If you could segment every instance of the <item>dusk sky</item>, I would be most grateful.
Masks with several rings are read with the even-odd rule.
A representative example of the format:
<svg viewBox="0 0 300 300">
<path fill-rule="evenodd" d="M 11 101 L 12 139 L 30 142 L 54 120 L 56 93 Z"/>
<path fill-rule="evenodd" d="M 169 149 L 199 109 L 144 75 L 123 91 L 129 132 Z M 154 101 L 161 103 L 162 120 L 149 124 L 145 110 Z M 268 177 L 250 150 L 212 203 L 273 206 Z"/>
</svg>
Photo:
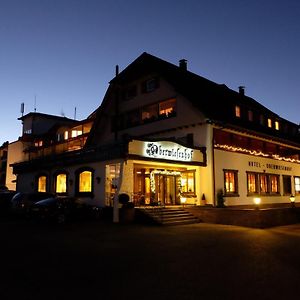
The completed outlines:
<svg viewBox="0 0 300 300">
<path fill-rule="evenodd" d="M 38 112 L 74 118 L 75 106 L 77 111 L 76 118 L 80 120 L 85 118 L 99 106 L 110 81 L 114 77 L 116 64 L 120 65 L 120 72 L 142 53 L 147 52 L 175 64 L 182 58 L 188 59 L 188 70 L 218 83 L 223 83 L 236 91 L 240 85 L 246 86 L 246 93 L 282 117 L 296 123 L 300 121 L 300 0 L 227 0 L 187 0 L 183 1 L 173 0 L 45 0 L 0 0 L 0 147 L 4 141 L 16 141 L 21 134 L 20 103 L 25 102 L 25 114 L 34 111 L 35 105 Z"/>
</svg>

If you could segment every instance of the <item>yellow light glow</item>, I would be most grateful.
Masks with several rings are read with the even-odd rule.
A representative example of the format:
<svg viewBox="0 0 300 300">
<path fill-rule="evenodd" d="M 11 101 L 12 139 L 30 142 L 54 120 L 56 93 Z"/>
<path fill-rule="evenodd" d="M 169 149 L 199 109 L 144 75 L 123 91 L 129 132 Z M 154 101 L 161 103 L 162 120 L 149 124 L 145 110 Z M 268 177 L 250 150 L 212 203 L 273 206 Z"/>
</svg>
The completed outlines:
<svg viewBox="0 0 300 300">
<path fill-rule="evenodd" d="M 259 151 L 246 149 L 244 148 L 227 145 L 216 144 L 214 148 L 218 148 L 223 149 L 228 151 L 246 153 L 252 155 L 266 157 L 274 158 L 274 159 L 282 161 L 296 163 L 300 163 L 300 160 L 290 158 L 282 157 L 277 154 L 271 154 L 273 155 L 262 153 L 264 152 Z"/>
<path fill-rule="evenodd" d="M 295 196 L 293 195 L 291 195 L 290 198 L 291 203 L 294 203 L 295 201 Z"/>
<path fill-rule="evenodd" d="M 261 202 L 261 198 L 256 197 L 256 198 L 253 199 L 253 201 L 255 205 L 259 205 Z"/>
<path fill-rule="evenodd" d="M 187 198 L 183 197 L 180 198 L 182 204 L 185 204 L 187 200 Z"/>
</svg>

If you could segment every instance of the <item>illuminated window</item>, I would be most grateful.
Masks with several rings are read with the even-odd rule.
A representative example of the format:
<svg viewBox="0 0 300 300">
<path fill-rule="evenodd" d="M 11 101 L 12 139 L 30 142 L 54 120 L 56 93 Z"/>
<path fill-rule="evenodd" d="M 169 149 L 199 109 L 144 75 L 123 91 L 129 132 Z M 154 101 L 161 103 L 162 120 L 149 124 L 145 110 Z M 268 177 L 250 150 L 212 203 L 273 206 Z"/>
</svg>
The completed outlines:
<svg viewBox="0 0 300 300">
<path fill-rule="evenodd" d="M 162 116 L 167 117 L 174 116 L 174 115 L 176 112 L 176 99 L 170 99 L 159 103 L 159 115 Z"/>
<path fill-rule="evenodd" d="M 270 184 L 270 192 L 273 193 L 279 193 L 279 176 L 277 175 L 271 175 L 269 176 Z"/>
<path fill-rule="evenodd" d="M 275 121 L 275 129 L 278 130 L 280 129 L 279 124 L 279 122 L 277 121 Z"/>
<path fill-rule="evenodd" d="M 235 116 L 239 118 L 241 117 L 241 111 L 240 106 L 236 105 L 235 108 Z"/>
<path fill-rule="evenodd" d="M 68 131 L 65 131 L 64 135 L 64 139 L 67 140 L 69 136 Z"/>
<path fill-rule="evenodd" d="M 295 193 L 299 194 L 300 192 L 300 177 L 296 177 L 294 178 L 295 188 Z"/>
<path fill-rule="evenodd" d="M 82 135 L 82 130 L 72 130 L 71 135 L 72 138 L 74 138 L 80 135 Z"/>
<path fill-rule="evenodd" d="M 253 120 L 253 113 L 250 109 L 248 112 L 248 120 L 252 122 Z"/>
<path fill-rule="evenodd" d="M 193 170 L 191 171 L 186 171 L 181 173 L 181 189 L 182 193 L 195 195 L 195 171 Z"/>
<path fill-rule="evenodd" d="M 46 192 L 47 177 L 43 175 L 44 176 L 39 176 L 38 179 L 38 192 Z"/>
<path fill-rule="evenodd" d="M 235 170 L 224 170 L 224 185 L 225 195 L 234 195 L 238 194 L 238 172 Z"/>
<path fill-rule="evenodd" d="M 253 173 L 247 173 L 247 188 L 248 194 L 253 194 L 258 193 L 258 186 L 257 181 L 258 183 L 258 178 L 257 174 Z"/>
<path fill-rule="evenodd" d="M 268 122 L 268 127 L 271 128 L 272 128 L 272 120 L 269 118 L 268 117 L 267 124 Z"/>
<path fill-rule="evenodd" d="M 58 174 L 56 177 L 56 193 L 66 193 L 67 191 L 67 175 L 65 174 Z"/>
<path fill-rule="evenodd" d="M 260 174 L 259 178 L 260 186 L 260 192 L 263 193 L 268 193 L 268 176 L 264 174 Z"/>
<path fill-rule="evenodd" d="M 92 192 L 92 172 L 90 171 L 84 171 L 79 174 L 79 192 Z"/>
<path fill-rule="evenodd" d="M 41 140 L 37 141 L 35 141 L 34 145 L 36 146 L 34 147 L 39 147 L 43 146 L 43 141 Z"/>
</svg>

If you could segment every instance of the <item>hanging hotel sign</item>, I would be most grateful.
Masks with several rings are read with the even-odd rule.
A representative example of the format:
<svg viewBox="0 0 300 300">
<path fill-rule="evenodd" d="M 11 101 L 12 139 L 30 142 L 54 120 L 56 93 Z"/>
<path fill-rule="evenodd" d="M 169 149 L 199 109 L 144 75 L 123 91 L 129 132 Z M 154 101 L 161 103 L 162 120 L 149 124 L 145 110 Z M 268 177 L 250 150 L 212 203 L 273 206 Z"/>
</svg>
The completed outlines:
<svg viewBox="0 0 300 300">
<path fill-rule="evenodd" d="M 198 149 L 188 148 L 176 143 L 168 141 L 159 141 L 155 142 L 151 141 L 140 141 L 134 140 L 129 143 L 129 154 L 136 155 L 148 158 L 177 161 L 186 162 L 198 162 L 204 163 L 204 158 L 203 153 Z"/>
</svg>

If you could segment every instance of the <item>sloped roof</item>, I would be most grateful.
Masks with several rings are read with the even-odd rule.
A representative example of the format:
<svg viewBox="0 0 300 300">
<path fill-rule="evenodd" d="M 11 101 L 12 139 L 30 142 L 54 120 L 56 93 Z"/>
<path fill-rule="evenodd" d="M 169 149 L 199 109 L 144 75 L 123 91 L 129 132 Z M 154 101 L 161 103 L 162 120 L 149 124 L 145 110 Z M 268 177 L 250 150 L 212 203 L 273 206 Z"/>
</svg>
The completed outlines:
<svg viewBox="0 0 300 300">
<path fill-rule="evenodd" d="M 238 105 L 272 118 L 291 126 L 298 127 L 298 125 L 282 118 L 277 114 L 273 112 L 252 98 L 242 94 L 229 88 L 224 84 L 218 84 L 203 77 L 161 59 L 145 52 L 144 52 L 121 72 L 116 77 L 111 80 L 109 90 L 115 85 L 122 85 L 131 82 L 148 74 L 156 74 L 162 77 L 173 86 L 175 90 L 186 98 L 210 120 L 223 124 L 230 124 L 237 125 L 248 130 L 251 129 L 255 131 L 295 141 L 295 134 L 289 135 L 280 131 L 271 130 L 265 126 L 262 126 L 256 122 L 250 122 L 242 118 L 240 119 L 234 117 L 233 112 L 234 106 Z M 105 97 L 101 106 L 104 108 L 108 99 Z M 298 133 L 297 141 L 300 141 Z"/>
<path fill-rule="evenodd" d="M 268 109 L 252 98 L 248 97 L 228 88 L 225 84 L 219 84 L 205 78 L 161 59 L 145 52 L 132 63 L 110 82 L 113 83 L 126 83 L 138 78 L 144 74 L 152 72 L 160 74 L 167 81 L 181 94 L 191 101 L 192 103 L 209 117 L 214 117 L 224 119 L 224 112 L 230 103 L 231 104 L 242 102 L 250 107 L 255 108 L 263 112 L 264 111 L 271 115 L 280 117 Z"/>
</svg>

